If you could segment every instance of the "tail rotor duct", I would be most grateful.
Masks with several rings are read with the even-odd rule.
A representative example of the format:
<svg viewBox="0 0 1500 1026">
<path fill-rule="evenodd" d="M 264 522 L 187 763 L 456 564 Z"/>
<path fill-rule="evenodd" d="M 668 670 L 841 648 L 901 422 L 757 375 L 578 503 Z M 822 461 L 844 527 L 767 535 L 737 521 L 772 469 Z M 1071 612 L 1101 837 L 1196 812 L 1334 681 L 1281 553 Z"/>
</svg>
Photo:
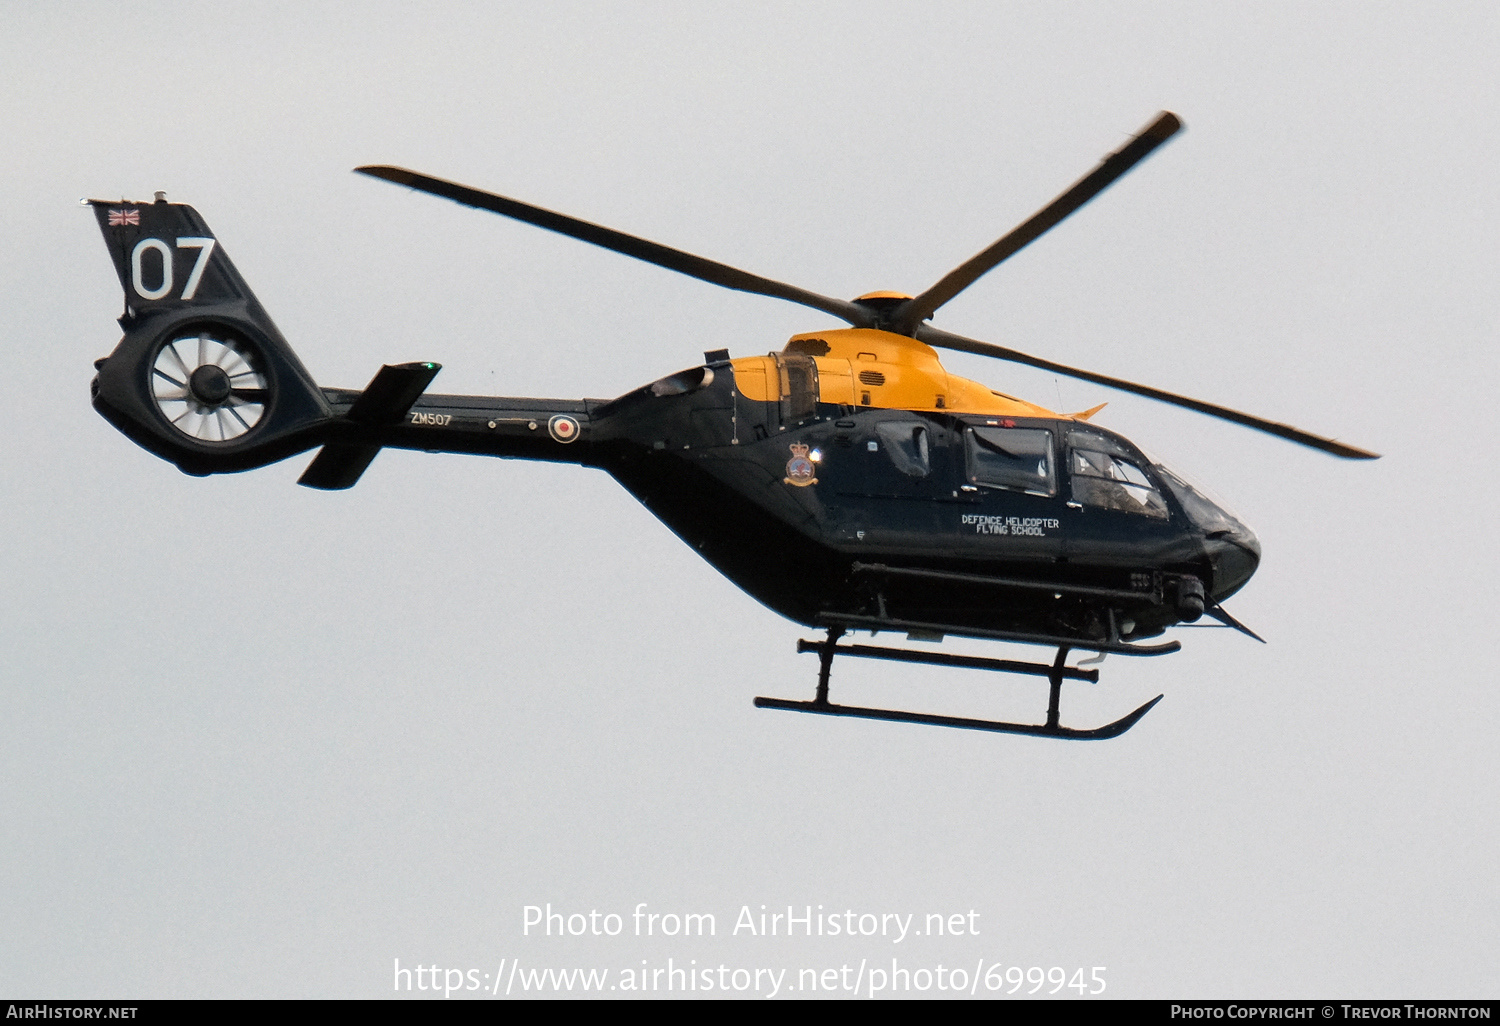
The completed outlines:
<svg viewBox="0 0 1500 1026">
<path fill-rule="evenodd" d="M 179 432 L 201 443 L 234 442 L 255 428 L 265 414 L 270 393 L 259 355 L 248 343 L 219 331 L 207 329 L 177 334 L 162 345 L 154 361 L 151 374 L 151 394 L 160 414 Z"/>
</svg>

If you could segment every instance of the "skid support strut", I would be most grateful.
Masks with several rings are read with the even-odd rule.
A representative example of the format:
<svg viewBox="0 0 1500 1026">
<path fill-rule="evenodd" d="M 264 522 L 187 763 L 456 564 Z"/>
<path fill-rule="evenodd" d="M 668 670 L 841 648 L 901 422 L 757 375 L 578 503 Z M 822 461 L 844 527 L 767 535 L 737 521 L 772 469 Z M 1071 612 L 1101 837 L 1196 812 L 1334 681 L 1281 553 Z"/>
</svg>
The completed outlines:
<svg viewBox="0 0 1500 1026">
<path fill-rule="evenodd" d="M 1053 663 L 1047 664 L 964 656 L 936 652 L 857 645 L 837 645 L 845 630 L 842 626 L 829 627 L 824 642 L 798 641 L 798 652 L 817 652 L 820 663 L 815 700 L 804 702 L 757 696 L 755 707 L 850 717 L 1079 740 L 1114 738 L 1128 730 L 1161 699 L 1160 695 L 1113 723 L 1093 729 L 1077 729 L 1060 726 L 1060 693 L 1064 679 L 1098 682 L 1098 672 L 1065 665 L 1071 647 L 1062 644 Z M 833 658 L 840 655 L 933 665 L 954 666 L 1025 675 L 1045 676 L 1049 682 L 1049 703 L 1045 725 L 1023 724 L 832 704 L 828 697 Z"/>
<path fill-rule="evenodd" d="M 1049 698 L 1049 704 L 1046 727 L 1055 730 L 1059 727 L 1061 685 L 1063 677 L 1062 673 L 1069 650 L 1068 646 L 1060 646 L 1058 653 L 1049 676 L 1050 685 Z"/>
<path fill-rule="evenodd" d="M 817 690 L 814 704 L 823 707 L 829 707 L 828 696 L 832 662 L 838 650 L 836 642 L 845 632 L 843 627 L 828 628 L 826 641 L 816 646 L 819 656 L 820 665 Z M 803 642 L 799 641 L 799 653 L 805 651 L 801 646 Z"/>
</svg>

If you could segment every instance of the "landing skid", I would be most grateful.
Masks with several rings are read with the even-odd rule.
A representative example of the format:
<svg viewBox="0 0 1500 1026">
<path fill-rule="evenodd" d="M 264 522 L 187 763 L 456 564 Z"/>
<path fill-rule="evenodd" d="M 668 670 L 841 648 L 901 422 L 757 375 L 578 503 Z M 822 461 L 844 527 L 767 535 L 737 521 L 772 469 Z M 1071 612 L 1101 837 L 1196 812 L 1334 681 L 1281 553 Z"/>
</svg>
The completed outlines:
<svg viewBox="0 0 1500 1026">
<path fill-rule="evenodd" d="M 821 664 L 815 700 L 796 701 L 758 696 L 754 701 L 755 707 L 837 716 L 916 723 L 957 728 L 1077 740 L 1098 740 L 1116 737 L 1133 727 L 1163 696 L 1159 695 L 1119 720 L 1097 728 L 1081 729 L 1060 726 L 1059 704 L 1062 680 L 1071 679 L 1097 683 L 1098 671 L 1065 666 L 1070 646 L 1061 645 L 1052 665 L 966 656 L 917 650 L 836 644 L 845 631 L 841 626 L 830 627 L 825 642 L 798 641 L 798 652 L 817 652 Z M 831 704 L 828 698 L 832 662 L 836 654 L 914 663 L 984 669 L 999 672 L 1048 677 L 1050 683 L 1049 706 L 1045 724 L 1023 724 L 902 711 Z"/>
</svg>

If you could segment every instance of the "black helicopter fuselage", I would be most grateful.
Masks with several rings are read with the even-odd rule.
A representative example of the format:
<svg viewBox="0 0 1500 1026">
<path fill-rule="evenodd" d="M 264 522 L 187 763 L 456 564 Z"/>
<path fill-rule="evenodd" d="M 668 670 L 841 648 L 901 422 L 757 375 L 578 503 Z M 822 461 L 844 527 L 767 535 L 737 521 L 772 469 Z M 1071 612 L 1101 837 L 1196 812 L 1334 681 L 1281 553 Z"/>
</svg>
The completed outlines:
<svg viewBox="0 0 1500 1026">
<path fill-rule="evenodd" d="M 791 395 L 757 401 L 743 394 L 728 354 L 716 353 L 708 363 L 611 400 L 574 401 L 430 395 L 418 398 L 397 424 L 360 426 L 344 416 L 361 393 L 325 391 L 345 444 L 470 453 L 581 464 L 605 470 L 723 575 L 777 613 L 808 626 L 846 625 L 946 633 L 998 633 L 1109 642 L 1148 637 L 1203 610 L 1192 602 L 1193 581 L 1212 604 L 1224 600 L 1246 582 L 1258 563 L 1259 547 L 1249 530 L 1117 435 L 1072 418 L 1016 418 L 828 403 Z M 561 436 L 552 427 L 559 419 L 577 425 Z"/>
<path fill-rule="evenodd" d="M 1259 547 L 1248 529 L 1121 437 L 1087 422 L 1092 412 L 1063 416 L 946 372 L 930 345 L 875 328 L 843 328 L 794 337 L 780 353 L 731 360 L 725 350 L 706 354 L 706 363 L 608 401 L 426 395 L 438 364 L 386 366 L 362 392 L 318 387 L 192 207 L 165 203 L 95 207 L 127 292 L 126 337 L 100 368 L 93 387 L 95 408 L 135 440 L 191 474 L 249 470 L 321 445 L 301 483 L 322 489 L 351 487 L 383 446 L 565 462 L 603 468 L 723 574 L 767 606 L 807 626 L 904 630 L 922 637 L 954 633 L 1115 649 L 1211 610 L 1245 583 L 1258 564 Z"/>
</svg>

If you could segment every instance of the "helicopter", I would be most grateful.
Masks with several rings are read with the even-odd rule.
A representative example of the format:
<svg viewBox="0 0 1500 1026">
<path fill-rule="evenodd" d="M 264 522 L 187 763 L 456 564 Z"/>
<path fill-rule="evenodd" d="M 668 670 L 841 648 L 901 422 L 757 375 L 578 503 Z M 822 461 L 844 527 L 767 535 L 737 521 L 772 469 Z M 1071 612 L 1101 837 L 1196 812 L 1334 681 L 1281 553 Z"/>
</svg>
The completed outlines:
<svg viewBox="0 0 1500 1026">
<path fill-rule="evenodd" d="M 778 352 L 732 358 L 726 349 L 707 351 L 703 362 L 607 401 L 428 394 L 439 363 L 383 365 L 363 390 L 317 385 L 194 207 L 179 203 L 90 200 L 125 294 L 121 342 L 96 365 L 91 390 L 95 409 L 130 439 L 191 475 L 246 471 L 318 448 L 298 483 L 325 491 L 353 487 L 383 447 L 579 464 L 605 470 L 722 574 L 768 608 L 825 636 L 797 647 L 820 658 L 816 690 L 810 701 L 757 697 L 761 708 L 1079 740 L 1114 738 L 1134 726 L 1163 696 L 1100 728 L 1063 727 L 1059 707 L 1063 681 L 1097 682 L 1105 654 L 1151 658 L 1180 650 L 1180 642 L 1155 640 L 1172 627 L 1208 617 L 1261 641 L 1223 607 L 1259 566 L 1260 544 L 1247 525 L 1122 436 L 1090 421 L 1103 405 L 1073 414 L 1056 412 L 946 372 L 937 349 L 991 356 L 1173 404 L 1349 459 L 1377 459 L 1379 454 L 1230 409 L 946 332 L 927 323 L 938 308 L 1088 202 L 1177 132 L 1182 121 L 1165 112 L 1028 220 L 915 296 L 881 290 L 850 300 L 832 298 L 553 211 L 406 169 L 374 164 L 355 171 L 540 227 L 723 287 L 785 300 L 834 316 L 848 326 L 796 334 Z M 1042 677 L 1050 684 L 1046 719 L 1034 725 L 830 702 L 831 665 L 837 655 Z M 1055 648 L 1048 663 L 839 642 L 860 631 L 904 633 L 909 641 L 939 642 L 948 636 Z M 1074 650 L 1097 655 L 1069 666 Z"/>
</svg>

